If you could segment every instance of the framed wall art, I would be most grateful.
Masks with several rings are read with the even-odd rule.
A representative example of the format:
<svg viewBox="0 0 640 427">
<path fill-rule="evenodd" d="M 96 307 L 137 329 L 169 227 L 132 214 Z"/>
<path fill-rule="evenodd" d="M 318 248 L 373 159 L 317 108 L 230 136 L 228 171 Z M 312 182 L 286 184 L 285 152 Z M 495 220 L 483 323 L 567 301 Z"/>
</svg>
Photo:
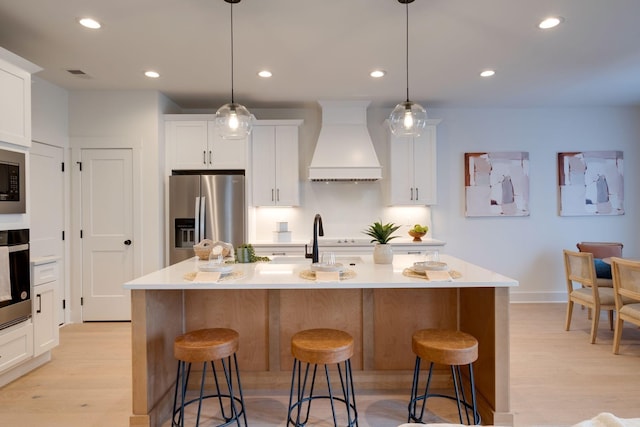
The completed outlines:
<svg viewBox="0 0 640 427">
<path fill-rule="evenodd" d="M 624 199 L 623 178 L 623 151 L 585 151 L 583 152 L 566 152 L 558 153 L 558 172 L 560 215 L 565 216 L 594 215 L 624 215 L 623 203 Z"/>
<path fill-rule="evenodd" d="M 466 208 L 465 213 L 466 217 L 489 216 L 529 216 L 529 152 L 484 152 L 482 153 L 465 153 L 465 196 Z"/>
</svg>

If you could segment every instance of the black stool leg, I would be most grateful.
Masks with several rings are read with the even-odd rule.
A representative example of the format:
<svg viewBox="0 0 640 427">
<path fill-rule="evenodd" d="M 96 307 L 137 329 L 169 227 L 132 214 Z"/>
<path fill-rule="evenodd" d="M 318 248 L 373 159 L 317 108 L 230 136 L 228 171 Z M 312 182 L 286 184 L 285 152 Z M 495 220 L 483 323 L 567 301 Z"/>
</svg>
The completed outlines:
<svg viewBox="0 0 640 427">
<path fill-rule="evenodd" d="M 245 408 L 242 388 L 240 379 L 240 375 L 237 361 L 237 357 L 235 353 L 233 355 L 234 364 L 236 372 L 238 391 L 240 398 L 241 408 L 241 412 L 243 416 L 244 421 L 244 425 L 247 426 L 246 412 L 244 408 Z M 239 417 L 238 419 L 238 424 L 240 427 Z"/>
<path fill-rule="evenodd" d="M 475 388 L 475 384 L 473 370 L 473 365 L 469 363 L 469 369 L 470 385 L 472 397 L 472 403 L 474 422 L 475 425 L 479 425 L 481 422 L 481 418 L 478 412 L 477 408 L 477 404 Z"/>
<path fill-rule="evenodd" d="M 461 379 L 459 379 L 456 373 L 456 371 L 455 366 L 451 365 L 450 369 L 451 369 L 452 378 L 454 387 L 455 397 L 459 418 L 460 424 L 464 423 L 463 422 L 461 410 L 461 404 L 459 391 L 459 387 L 461 384 Z"/>
<path fill-rule="evenodd" d="M 409 413 L 407 422 L 411 422 L 412 420 L 416 420 L 415 415 L 417 399 L 419 374 L 420 370 L 421 360 L 417 355 L 416 360 L 414 367 L 414 373 L 413 377 L 411 394 L 410 399 L 408 410 Z"/>
</svg>

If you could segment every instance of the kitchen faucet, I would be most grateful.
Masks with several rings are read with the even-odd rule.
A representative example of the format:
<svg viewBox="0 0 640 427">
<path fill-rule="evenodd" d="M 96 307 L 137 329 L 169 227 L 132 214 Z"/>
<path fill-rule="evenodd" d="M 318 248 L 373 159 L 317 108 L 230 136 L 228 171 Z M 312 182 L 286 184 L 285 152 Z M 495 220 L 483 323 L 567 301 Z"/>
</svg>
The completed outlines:
<svg viewBox="0 0 640 427">
<path fill-rule="evenodd" d="M 323 226 L 322 221 L 320 214 L 316 214 L 314 218 L 313 231 L 312 252 L 310 255 L 307 251 L 307 245 L 305 245 L 305 258 L 311 258 L 313 263 L 318 263 L 319 259 L 318 240 L 318 236 L 324 236 Z"/>
</svg>

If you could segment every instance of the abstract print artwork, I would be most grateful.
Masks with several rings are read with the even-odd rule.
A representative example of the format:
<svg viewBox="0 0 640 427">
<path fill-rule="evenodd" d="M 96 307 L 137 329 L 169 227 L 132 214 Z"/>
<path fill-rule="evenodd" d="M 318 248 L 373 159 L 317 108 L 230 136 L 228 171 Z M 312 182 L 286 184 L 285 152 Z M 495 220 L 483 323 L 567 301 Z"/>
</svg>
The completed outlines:
<svg viewBox="0 0 640 427">
<path fill-rule="evenodd" d="M 529 216 L 529 152 L 486 152 L 484 153 L 465 153 L 465 188 L 466 210 L 465 215 L 469 217 L 480 216 Z"/>
<path fill-rule="evenodd" d="M 558 174 L 560 205 L 560 216 L 597 215 L 624 215 L 623 203 L 624 199 L 623 182 L 623 153 L 619 151 L 585 151 L 583 152 L 570 152 L 558 153 Z"/>
</svg>

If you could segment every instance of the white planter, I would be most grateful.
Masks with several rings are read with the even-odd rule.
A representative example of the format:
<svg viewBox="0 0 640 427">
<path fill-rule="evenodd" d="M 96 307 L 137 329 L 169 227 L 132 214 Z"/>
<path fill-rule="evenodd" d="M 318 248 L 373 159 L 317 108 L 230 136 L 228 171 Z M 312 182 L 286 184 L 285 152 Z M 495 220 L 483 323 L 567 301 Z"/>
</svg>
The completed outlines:
<svg viewBox="0 0 640 427">
<path fill-rule="evenodd" d="M 391 264 L 393 260 L 393 255 L 392 246 L 389 244 L 385 244 L 377 243 L 374 248 L 373 255 L 374 263 L 379 264 Z"/>
</svg>

